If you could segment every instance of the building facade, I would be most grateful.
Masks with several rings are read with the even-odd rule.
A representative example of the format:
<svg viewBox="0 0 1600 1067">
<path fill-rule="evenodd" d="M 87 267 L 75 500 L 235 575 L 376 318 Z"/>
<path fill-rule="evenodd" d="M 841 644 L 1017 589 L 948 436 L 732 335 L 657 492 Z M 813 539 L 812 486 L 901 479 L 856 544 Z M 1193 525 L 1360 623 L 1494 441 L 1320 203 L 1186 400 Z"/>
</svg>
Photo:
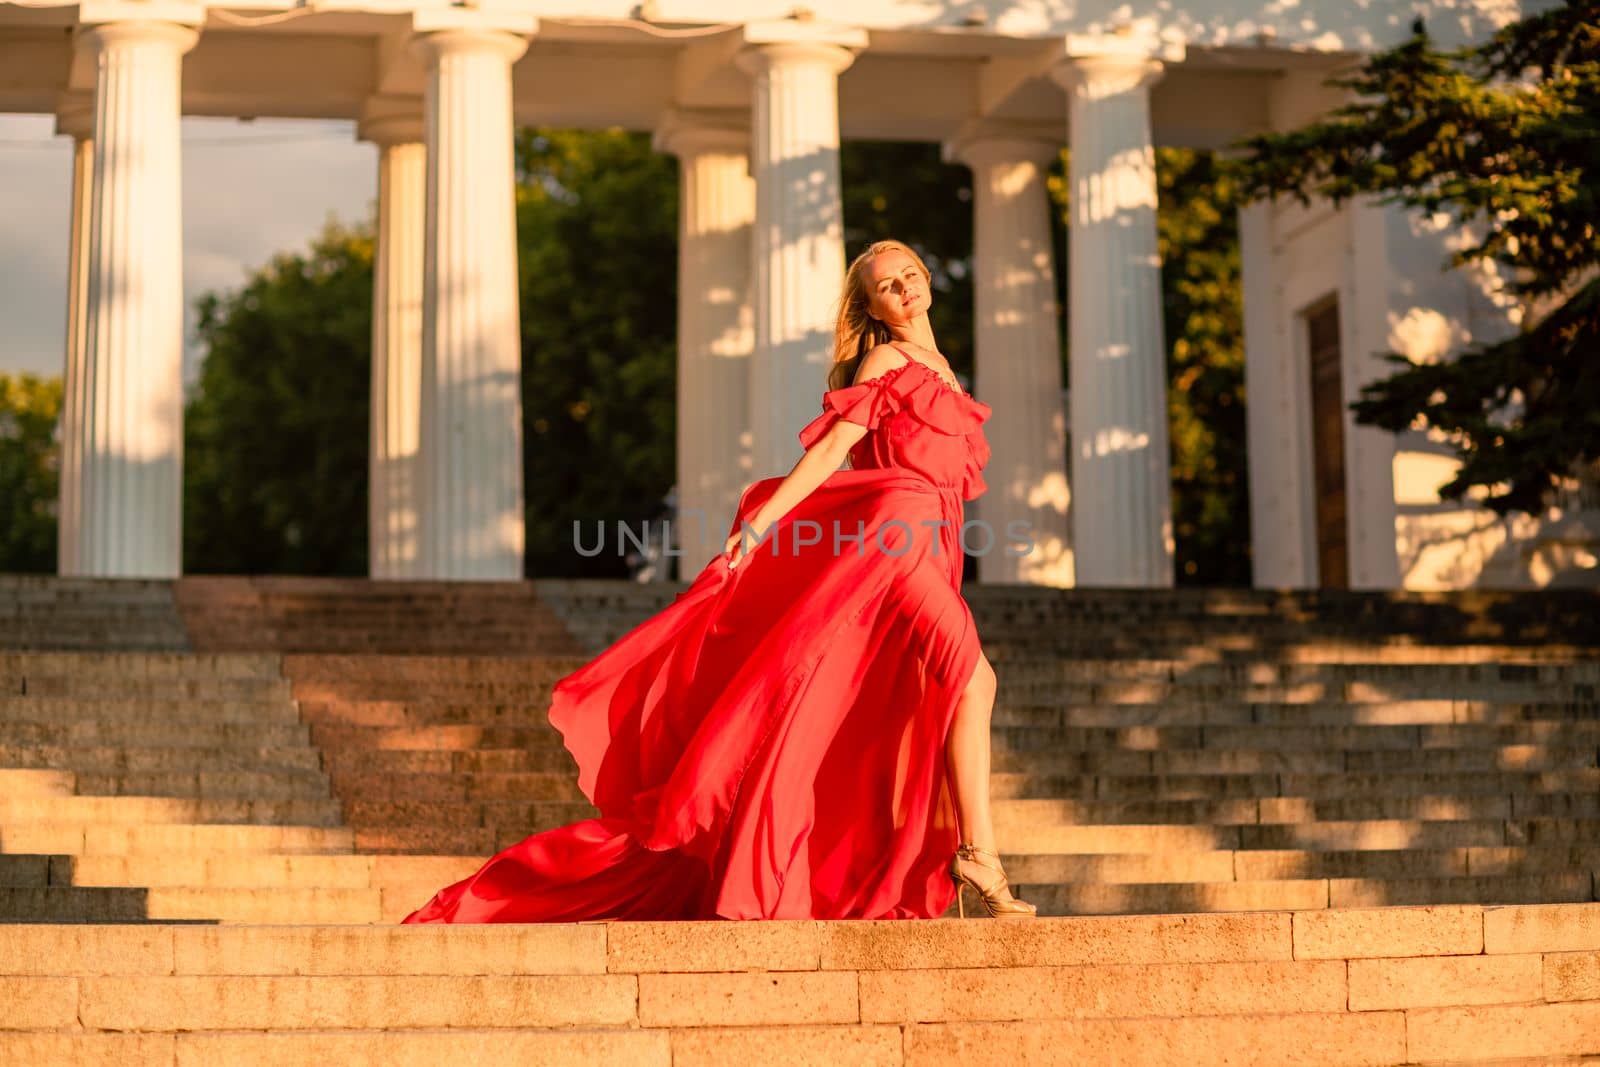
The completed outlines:
<svg viewBox="0 0 1600 1067">
<path fill-rule="evenodd" d="M 380 152 L 371 429 L 371 559 L 374 578 L 518 579 L 523 573 L 522 461 L 512 139 L 516 124 L 644 130 L 681 163 L 678 490 L 687 559 L 717 552 L 741 490 L 753 479 L 784 474 L 799 456 L 798 430 L 815 415 L 844 265 L 839 150 L 843 137 L 936 142 L 974 176 L 977 395 L 991 406 L 989 491 L 969 512 L 996 530 L 1027 522 L 1035 551 L 981 556 L 980 581 L 1163 588 L 1174 583 L 1154 146 L 1221 148 L 1251 133 L 1302 125 L 1338 103 L 1323 81 L 1362 53 L 1398 41 L 1420 13 L 1445 45 L 1480 38 L 1521 12 L 1516 2 L 1437 3 L 1229 0 L 1135 3 L 818 1 L 807 7 L 747 0 L 252 3 L 225 7 L 171 0 L 0 3 L 0 110 L 52 114 L 75 147 L 63 438 L 60 572 L 73 575 L 174 576 L 180 571 L 182 438 L 180 116 L 347 118 Z M 1589 582 L 1595 574 L 1591 514 L 1581 496 L 1548 515 L 1510 521 L 1436 497 L 1451 461 L 1438 442 L 1356 426 L 1347 408 L 1389 349 L 1435 358 L 1517 324 L 1488 276 L 1442 269 L 1452 229 L 1387 206 L 1257 203 L 1241 213 L 1255 584 L 1268 587 L 1428 588 Z M 1063 391 L 1045 172 L 1064 145 L 1070 145 L 1069 379 Z"/>
</svg>

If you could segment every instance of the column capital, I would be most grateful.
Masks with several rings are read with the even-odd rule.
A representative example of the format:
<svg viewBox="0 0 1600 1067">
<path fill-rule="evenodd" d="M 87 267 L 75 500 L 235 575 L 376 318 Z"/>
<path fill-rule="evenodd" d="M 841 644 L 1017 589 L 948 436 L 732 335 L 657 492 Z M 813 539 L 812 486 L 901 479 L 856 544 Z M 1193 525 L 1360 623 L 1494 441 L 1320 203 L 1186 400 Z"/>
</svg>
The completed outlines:
<svg viewBox="0 0 1600 1067">
<path fill-rule="evenodd" d="M 461 31 L 501 32 L 521 37 L 531 37 L 539 31 L 539 20 L 536 16 L 515 11 L 461 6 L 419 8 L 411 13 L 411 32 L 416 35 Z"/>
<path fill-rule="evenodd" d="M 176 0 L 80 0 L 78 7 L 78 25 L 80 30 L 107 24 L 173 24 L 198 28 L 206 19 L 206 4 Z"/>
<path fill-rule="evenodd" d="M 76 39 L 79 44 L 93 53 L 128 44 L 161 43 L 168 44 L 180 55 L 190 50 L 198 41 L 199 31 L 194 26 L 172 21 L 159 21 L 147 18 L 128 18 L 123 20 L 89 22 L 80 18 Z"/>
<path fill-rule="evenodd" d="M 497 14 L 490 18 L 468 9 L 449 8 L 420 11 L 413 14 L 413 34 L 408 43 L 411 51 L 427 64 L 433 64 L 444 54 L 483 53 L 504 56 L 506 63 L 514 63 L 527 51 L 530 38 L 537 28 L 537 20 L 530 16 L 518 18 L 508 14 Z"/>
<path fill-rule="evenodd" d="M 969 167 L 981 166 L 993 162 L 1029 162 L 1042 166 L 1051 162 L 1064 147 L 1063 139 L 1054 131 L 1033 124 L 988 120 L 969 120 L 961 125 L 953 136 L 941 144 L 941 155 L 945 162 L 958 162 Z"/>
<path fill-rule="evenodd" d="M 94 113 L 94 95 L 92 91 L 72 90 L 60 94 L 55 111 L 55 133 L 70 135 L 79 141 L 93 137 Z"/>
<path fill-rule="evenodd" d="M 868 45 L 868 33 L 859 27 L 809 20 L 792 19 L 749 22 L 741 28 L 743 46 L 734 55 L 735 66 L 751 75 L 773 66 L 815 64 L 831 67 L 834 73 L 840 73 L 852 64 L 856 54 Z"/>
<path fill-rule="evenodd" d="M 367 98 L 362 105 L 357 127 L 357 138 L 384 147 L 397 144 L 422 143 L 425 139 L 425 125 L 422 99 L 417 97 L 380 95 Z"/>
<path fill-rule="evenodd" d="M 1073 35 L 1063 39 L 1063 52 L 1049 67 L 1050 77 L 1068 91 L 1098 97 L 1148 86 L 1160 78 L 1167 64 L 1182 62 L 1187 50 L 1181 43 L 1160 41 L 1144 35 Z"/>
<path fill-rule="evenodd" d="M 670 108 L 665 114 L 653 133 L 652 146 L 656 151 L 685 158 L 707 151 L 737 152 L 748 154 L 750 147 L 750 120 L 748 111 Z"/>
</svg>

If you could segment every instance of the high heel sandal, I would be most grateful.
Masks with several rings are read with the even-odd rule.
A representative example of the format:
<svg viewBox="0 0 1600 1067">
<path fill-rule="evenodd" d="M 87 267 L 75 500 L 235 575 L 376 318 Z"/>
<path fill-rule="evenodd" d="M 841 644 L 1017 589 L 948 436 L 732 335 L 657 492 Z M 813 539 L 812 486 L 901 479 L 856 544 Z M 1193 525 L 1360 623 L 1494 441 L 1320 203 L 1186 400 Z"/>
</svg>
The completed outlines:
<svg viewBox="0 0 1600 1067">
<path fill-rule="evenodd" d="M 1009 896 L 1000 896 L 1001 891 L 1008 889 L 1008 882 L 996 853 L 967 844 L 960 844 L 951 862 L 949 874 L 957 889 L 958 914 L 964 919 L 964 889 L 969 887 L 977 893 L 990 918 L 1030 918 L 1036 916 L 1036 906 Z M 981 886 L 960 869 L 962 861 L 972 862 L 997 872 L 999 876 L 997 881 L 987 886 Z"/>
</svg>

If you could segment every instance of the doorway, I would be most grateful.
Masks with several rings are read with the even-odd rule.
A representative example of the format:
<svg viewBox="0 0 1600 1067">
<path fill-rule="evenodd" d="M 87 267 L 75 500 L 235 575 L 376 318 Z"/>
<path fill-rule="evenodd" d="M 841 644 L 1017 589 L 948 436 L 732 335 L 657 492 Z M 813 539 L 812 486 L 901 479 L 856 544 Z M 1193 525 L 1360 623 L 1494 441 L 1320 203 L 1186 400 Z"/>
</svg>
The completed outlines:
<svg viewBox="0 0 1600 1067">
<path fill-rule="evenodd" d="M 1338 298 L 1332 295 L 1303 312 L 1309 357 L 1315 490 L 1315 516 L 1319 583 L 1322 588 L 1349 589 L 1349 558 L 1344 437 L 1344 408 Z"/>
</svg>

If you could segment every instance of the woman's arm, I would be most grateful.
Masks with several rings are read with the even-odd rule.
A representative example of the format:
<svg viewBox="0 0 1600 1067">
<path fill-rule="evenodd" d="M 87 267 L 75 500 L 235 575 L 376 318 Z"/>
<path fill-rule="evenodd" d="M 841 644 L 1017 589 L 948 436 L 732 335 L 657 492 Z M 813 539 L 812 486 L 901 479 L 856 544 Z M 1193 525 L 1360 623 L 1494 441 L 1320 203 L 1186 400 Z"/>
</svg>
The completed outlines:
<svg viewBox="0 0 1600 1067">
<path fill-rule="evenodd" d="M 851 448 L 868 432 L 866 427 L 840 418 L 804 454 L 770 497 L 752 516 L 749 522 L 751 534 L 745 537 L 742 529 L 730 536 L 724 550 L 733 565 L 743 555 L 747 547 L 755 547 L 774 522 L 803 500 L 838 469 Z M 889 345 L 874 348 L 862 361 L 853 384 L 858 384 L 881 375 L 904 361 Z"/>
</svg>

